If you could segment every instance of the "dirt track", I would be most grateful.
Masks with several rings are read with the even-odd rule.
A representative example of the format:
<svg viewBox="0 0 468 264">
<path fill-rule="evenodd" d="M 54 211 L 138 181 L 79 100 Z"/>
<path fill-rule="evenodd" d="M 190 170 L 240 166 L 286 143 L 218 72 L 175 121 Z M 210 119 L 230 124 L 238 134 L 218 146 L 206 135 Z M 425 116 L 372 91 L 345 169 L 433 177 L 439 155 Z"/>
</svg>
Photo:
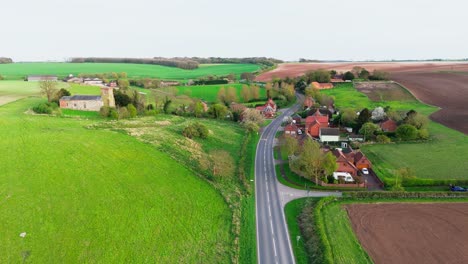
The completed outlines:
<svg viewBox="0 0 468 264">
<path fill-rule="evenodd" d="M 396 263 L 400 264 L 407 263 L 447 263 L 468 263 L 468 203 L 444 203 L 422 204 L 410 204 L 400 203 L 398 204 L 354 204 L 345 206 L 354 230 L 361 244 L 375 263 Z"/>
<path fill-rule="evenodd" d="M 268 81 L 275 77 L 292 77 L 299 76 L 310 70 L 322 69 L 342 71 L 350 70 L 355 66 L 363 67 L 371 71 L 375 69 L 389 72 L 392 80 L 397 81 L 409 89 L 417 98 L 425 103 L 437 106 L 443 109 L 431 115 L 431 119 L 452 128 L 462 132 L 468 135 L 468 63 L 438 62 L 414 62 L 404 63 L 396 62 L 394 63 L 307 63 L 301 64 L 297 63 L 285 64 L 280 64 L 277 69 L 263 74 L 256 78 L 260 81 Z M 444 73 L 443 71 L 463 72 L 467 74 Z"/>
</svg>

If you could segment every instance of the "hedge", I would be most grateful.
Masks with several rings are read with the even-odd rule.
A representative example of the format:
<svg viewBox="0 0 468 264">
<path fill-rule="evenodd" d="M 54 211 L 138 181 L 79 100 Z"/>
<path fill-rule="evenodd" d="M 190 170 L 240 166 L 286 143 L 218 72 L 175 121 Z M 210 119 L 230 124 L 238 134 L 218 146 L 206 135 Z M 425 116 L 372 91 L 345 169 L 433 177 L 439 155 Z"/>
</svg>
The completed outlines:
<svg viewBox="0 0 468 264">
<path fill-rule="evenodd" d="M 393 198 L 461 198 L 468 197 L 468 192 L 347 192 L 342 194 L 344 198 L 361 199 L 372 199 Z"/>
</svg>

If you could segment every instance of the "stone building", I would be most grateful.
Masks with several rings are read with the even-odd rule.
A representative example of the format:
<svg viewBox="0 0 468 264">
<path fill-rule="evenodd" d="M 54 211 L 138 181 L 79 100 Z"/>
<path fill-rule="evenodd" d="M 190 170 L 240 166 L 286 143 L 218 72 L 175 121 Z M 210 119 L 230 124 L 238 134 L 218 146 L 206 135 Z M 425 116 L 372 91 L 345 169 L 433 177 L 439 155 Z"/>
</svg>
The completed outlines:
<svg viewBox="0 0 468 264">
<path fill-rule="evenodd" d="M 65 96 L 60 99 L 60 108 L 87 111 L 99 111 L 102 106 L 115 107 L 115 101 L 113 93 L 113 87 L 102 86 L 101 89 L 101 96 L 89 95 L 83 95 Z"/>
</svg>

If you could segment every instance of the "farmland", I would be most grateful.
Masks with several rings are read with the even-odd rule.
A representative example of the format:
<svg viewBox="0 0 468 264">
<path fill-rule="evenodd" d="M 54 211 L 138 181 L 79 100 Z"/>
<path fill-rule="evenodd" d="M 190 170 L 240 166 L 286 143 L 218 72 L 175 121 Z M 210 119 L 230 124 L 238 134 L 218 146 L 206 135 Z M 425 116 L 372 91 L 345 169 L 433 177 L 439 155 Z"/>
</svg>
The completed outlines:
<svg viewBox="0 0 468 264">
<path fill-rule="evenodd" d="M 389 204 L 350 204 L 346 205 L 350 220 L 360 242 L 375 263 L 468 263 L 468 246 L 465 241 L 468 236 L 468 203 L 446 203 L 412 204 L 407 203 Z"/>
<path fill-rule="evenodd" d="M 386 71 L 390 73 L 390 79 L 399 82 L 411 91 L 422 102 L 442 108 L 441 110 L 432 114 L 430 118 L 435 121 L 462 132 L 468 135 L 468 108 L 466 107 L 468 90 L 468 63 L 464 62 L 377 62 L 373 63 L 365 62 L 353 62 L 351 63 L 292 63 L 280 64 L 275 70 L 263 73 L 255 79 L 259 81 L 268 81 L 275 77 L 283 78 L 287 76 L 294 77 L 302 75 L 308 71 L 320 69 L 335 70 L 339 72 L 349 71 L 355 66 L 363 67 L 370 71 L 377 70 Z"/>
<path fill-rule="evenodd" d="M 366 155 L 370 158 L 379 177 L 387 183 L 393 182 L 394 176 L 394 170 L 404 167 L 410 167 L 414 172 L 417 178 L 437 180 L 467 180 L 466 172 L 468 168 L 466 161 L 466 157 L 468 157 L 468 139 L 464 134 L 431 121 L 428 128 L 432 138 L 427 142 L 415 143 L 403 143 L 385 144 L 363 145 L 362 149 Z M 424 114 L 429 115 L 438 109 L 415 101 L 372 101 L 365 94 L 358 92 L 351 84 L 347 84 L 322 92 L 335 97 L 335 103 L 338 108 L 350 108 L 361 109 L 367 106 L 370 110 L 378 106 L 391 106 L 392 109 L 408 111 L 412 109 Z M 430 184 L 429 180 L 426 184 Z"/>
<path fill-rule="evenodd" d="M 0 74 L 9 80 L 22 79 L 28 75 L 45 75 L 43 74 L 57 75 L 62 78 L 72 74 L 77 75 L 81 73 L 93 73 L 126 72 L 129 78 L 154 78 L 176 80 L 180 81 L 197 78 L 209 75 L 227 75 L 233 72 L 238 78 L 242 72 L 254 72 L 260 69 L 260 65 L 248 64 L 202 64 L 198 69 L 190 70 L 185 70 L 177 68 L 154 65 L 135 64 L 113 63 L 14 63 L 12 64 L 0 64 Z"/>
<path fill-rule="evenodd" d="M 85 129 L 96 121 L 29 115 L 24 113 L 29 107 L 44 100 L 36 98 L 28 98 L 0 106 L 0 148 L 9 154 L 0 156 L 2 167 L 0 174 L 1 197 L 0 210 L 0 229 L 3 233 L 0 239 L 0 262 L 7 263 L 28 261 L 41 263 L 50 262 L 126 262 L 130 259 L 142 263 L 198 262 L 213 263 L 225 263 L 230 261 L 232 249 L 231 221 L 232 213 L 222 196 L 208 183 L 155 147 L 116 131 L 101 129 Z M 213 125 L 210 129 L 213 133 L 226 135 L 225 131 Z M 24 87 L 24 95 L 35 94 L 35 87 Z M 211 142 L 215 146 L 220 145 L 215 143 L 218 137 L 214 137 Z M 27 232 L 24 238 L 18 235 L 23 232 Z"/>
</svg>

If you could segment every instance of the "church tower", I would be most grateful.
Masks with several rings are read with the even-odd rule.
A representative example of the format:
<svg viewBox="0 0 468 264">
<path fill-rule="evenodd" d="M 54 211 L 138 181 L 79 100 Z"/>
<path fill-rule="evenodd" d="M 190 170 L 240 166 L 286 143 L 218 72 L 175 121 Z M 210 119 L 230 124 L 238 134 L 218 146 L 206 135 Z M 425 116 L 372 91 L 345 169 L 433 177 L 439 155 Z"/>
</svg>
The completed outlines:
<svg viewBox="0 0 468 264">
<path fill-rule="evenodd" d="M 104 106 L 106 106 L 114 108 L 115 106 L 115 101 L 113 93 L 113 87 L 103 86 L 101 88 L 101 96 L 103 103 Z"/>
</svg>

